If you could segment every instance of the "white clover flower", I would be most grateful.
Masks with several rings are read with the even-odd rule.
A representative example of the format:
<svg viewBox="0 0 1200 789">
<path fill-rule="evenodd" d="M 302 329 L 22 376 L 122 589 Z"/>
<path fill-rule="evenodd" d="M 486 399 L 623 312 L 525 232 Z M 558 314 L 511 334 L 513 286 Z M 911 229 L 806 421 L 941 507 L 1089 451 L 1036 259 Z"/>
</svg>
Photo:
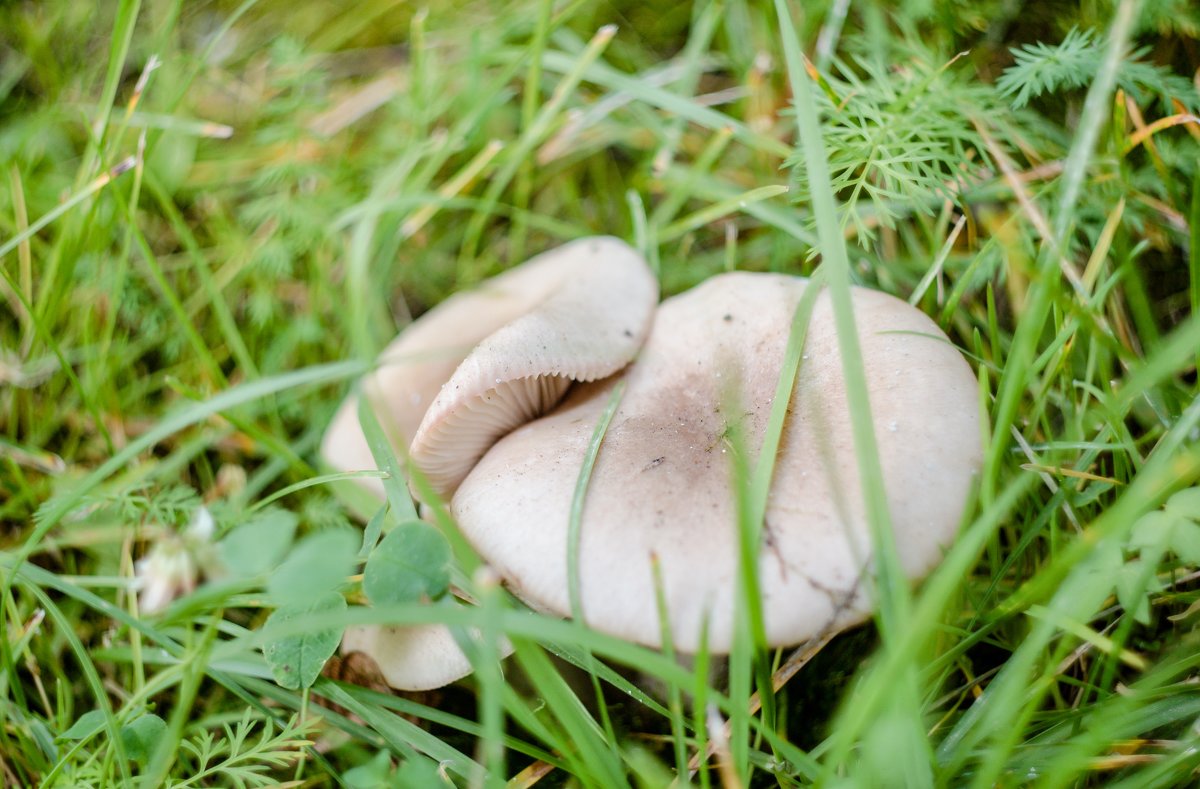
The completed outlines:
<svg viewBox="0 0 1200 789">
<path fill-rule="evenodd" d="M 173 600 L 195 590 L 202 568 L 207 568 L 212 552 L 211 540 L 215 530 L 215 524 L 211 514 L 206 507 L 200 505 L 195 512 L 188 527 L 181 535 L 171 534 L 156 543 L 145 556 L 135 563 L 135 587 L 138 591 L 139 610 L 145 615 L 161 612 Z"/>
</svg>

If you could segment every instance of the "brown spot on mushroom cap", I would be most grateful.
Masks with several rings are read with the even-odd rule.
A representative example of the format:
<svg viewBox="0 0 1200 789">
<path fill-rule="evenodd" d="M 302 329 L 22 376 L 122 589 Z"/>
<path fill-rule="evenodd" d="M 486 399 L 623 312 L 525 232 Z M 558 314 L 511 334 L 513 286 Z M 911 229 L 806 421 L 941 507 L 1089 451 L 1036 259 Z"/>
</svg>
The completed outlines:
<svg viewBox="0 0 1200 789">
<path fill-rule="evenodd" d="M 750 450 L 756 456 L 766 427 L 792 315 L 807 281 L 786 276 L 738 273 L 717 277 L 662 304 L 640 358 L 623 373 L 627 388 L 598 455 L 582 519 L 580 574 L 585 619 L 600 630 L 654 646 L 660 641 L 650 557 L 659 557 L 673 640 L 684 652 L 697 650 L 702 621 L 709 616 L 709 645 L 714 652 L 728 651 L 733 638 L 737 577 L 736 512 L 726 437 L 729 419 L 739 418 Z M 817 300 L 783 437 L 766 514 L 766 547 L 759 561 L 767 637 L 772 645 L 794 643 L 865 618 L 871 610 L 864 581 L 870 549 L 831 305 L 824 293 Z M 895 298 L 869 290 L 854 289 L 855 317 L 869 379 L 869 397 L 901 563 L 911 578 L 924 576 L 953 537 L 982 454 L 976 384 L 970 368 L 928 317 Z M 616 378 L 576 388 L 554 412 L 509 434 L 481 459 L 453 498 L 453 509 L 465 534 L 519 595 L 536 607 L 568 615 L 566 524 L 572 493 L 592 431 Z"/>
</svg>

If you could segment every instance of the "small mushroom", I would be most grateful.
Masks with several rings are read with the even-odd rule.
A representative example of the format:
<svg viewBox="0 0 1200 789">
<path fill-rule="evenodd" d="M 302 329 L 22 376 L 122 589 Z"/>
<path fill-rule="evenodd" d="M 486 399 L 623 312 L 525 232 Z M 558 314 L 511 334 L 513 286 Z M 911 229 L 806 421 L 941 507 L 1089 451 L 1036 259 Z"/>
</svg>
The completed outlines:
<svg viewBox="0 0 1200 789">
<path fill-rule="evenodd" d="M 588 489 L 581 525 L 578 570 L 584 620 L 601 631 L 656 647 L 661 642 L 651 558 L 659 562 L 672 640 L 684 653 L 698 651 L 703 622 L 708 621 L 708 646 L 714 654 L 729 651 L 734 637 L 738 571 L 736 499 L 727 438 L 731 424 L 738 423 L 752 459 L 762 444 L 793 315 L 808 281 L 783 275 L 734 273 L 718 276 L 660 306 L 650 335 L 637 361 L 620 376 L 577 388 L 551 413 L 512 432 L 484 454 L 454 495 L 452 508 L 464 533 L 521 598 L 535 608 L 569 616 L 567 526 L 573 492 L 594 427 L 619 378 L 627 388 L 604 438 Z M 759 571 L 767 639 L 771 645 L 792 644 L 857 623 L 868 616 L 871 550 L 831 301 L 821 293 L 812 315 L 768 498 Z M 902 567 L 913 580 L 934 567 L 955 533 L 982 455 L 976 381 L 969 366 L 928 316 L 889 295 L 856 287 L 853 302 L 892 524 Z"/>
<path fill-rule="evenodd" d="M 361 652 L 371 657 L 388 685 L 398 690 L 417 691 L 434 689 L 455 682 L 471 673 L 472 667 L 447 627 L 439 625 L 390 626 L 388 625 L 350 626 L 344 633 L 341 646 L 342 654 Z"/>
<path fill-rule="evenodd" d="M 424 473 L 440 496 L 449 496 L 478 459 L 501 435 L 555 406 L 573 381 L 590 381 L 609 376 L 629 363 L 646 338 L 658 298 L 657 281 L 639 253 L 613 237 L 592 237 L 572 242 L 543 254 L 483 283 L 478 289 L 450 297 L 409 326 L 383 351 L 378 369 L 360 383 L 391 439 L 411 446 L 404 455 Z M 472 669 L 447 628 L 435 625 L 415 627 L 363 626 L 346 631 L 342 652 L 361 651 L 373 659 L 391 686 L 412 690 L 438 687 L 465 676 Z M 324 437 L 320 453 L 327 464 L 342 471 L 373 469 L 376 465 L 357 417 L 358 397 L 352 394 L 341 405 Z M 362 483 L 382 500 L 384 490 L 378 479 L 362 478 Z"/>
</svg>

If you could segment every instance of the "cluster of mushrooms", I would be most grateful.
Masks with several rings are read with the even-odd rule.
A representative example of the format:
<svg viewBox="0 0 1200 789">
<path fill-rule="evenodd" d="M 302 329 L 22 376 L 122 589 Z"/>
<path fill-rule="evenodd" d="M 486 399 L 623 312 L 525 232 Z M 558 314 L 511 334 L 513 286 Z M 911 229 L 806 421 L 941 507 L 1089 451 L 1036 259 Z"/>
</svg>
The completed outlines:
<svg viewBox="0 0 1200 789">
<path fill-rule="evenodd" d="M 653 563 L 658 563 L 670 634 L 676 650 L 696 653 L 707 625 L 706 646 L 713 655 L 728 652 L 734 639 L 738 580 L 738 516 L 728 435 L 735 424 L 753 458 L 762 444 L 795 310 L 809 281 L 795 276 L 741 272 L 719 275 L 660 304 L 657 281 L 640 254 L 616 238 L 592 236 L 549 251 L 435 307 L 403 331 L 337 413 L 324 439 L 321 452 L 328 465 L 345 471 L 376 468 L 357 417 L 357 398 L 363 395 L 409 450 L 405 454 L 445 500 L 464 535 L 516 596 L 537 610 L 569 617 L 568 526 L 572 499 L 595 427 L 619 382 L 626 386 L 595 460 L 580 524 L 578 578 L 583 619 L 594 629 L 650 646 L 662 645 Z M 794 644 L 861 622 L 870 615 L 871 548 L 831 302 L 824 292 L 815 301 L 769 491 L 758 570 L 767 640 L 772 647 Z M 853 305 L 896 546 L 903 570 L 914 580 L 932 570 L 956 531 L 982 456 L 977 383 L 970 366 L 924 313 L 887 294 L 855 287 Z M 434 688 L 467 675 L 472 666 L 443 626 L 373 626 L 348 629 L 341 648 L 372 656 L 391 686 L 412 690 Z M 380 481 L 364 477 L 362 482 L 383 497 Z"/>
</svg>

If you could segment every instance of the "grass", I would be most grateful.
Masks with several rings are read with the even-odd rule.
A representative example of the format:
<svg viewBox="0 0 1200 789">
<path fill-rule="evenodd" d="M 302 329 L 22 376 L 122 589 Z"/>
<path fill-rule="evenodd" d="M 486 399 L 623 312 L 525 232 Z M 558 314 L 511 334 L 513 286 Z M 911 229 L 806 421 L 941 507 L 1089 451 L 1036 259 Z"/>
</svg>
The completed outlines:
<svg viewBox="0 0 1200 789">
<path fill-rule="evenodd" d="M 125 0 L 111 4 L 11 4 L 0 11 L 0 165 L 0 609 L 0 774 L 5 785 L 608 786 L 888 786 L 1177 786 L 1195 784 L 1200 766 L 1200 642 L 1200 384 L 1200 99 L 1193 84 L 1200 20 L 1191 4 L 1176 1 L 1061 7 L 1043 4 L 702 2 L 694 6 L 568 2 L 411 4 L 365 0 L 350 15 L 319 3 L 252 0 L 239 4 Z M 745 615 L 724 677 L 704 650 L 690 663 L 522 609 L 489 577 L 443 508 L 433 516 L 455 551 L 445 573 L 481 605 L 364 600 L 358 572 L 379 537 L 413 514 L 401 480 L 385 479 L 390 501 L 363 532 L 315 456 L 321 433 L 346 389 L 401 326 L 443 298 L 562 240 L 608 231 L 640 246 L 671 294 L 730 268 L 820 275 L 847 338 L 850 284 L 865 284 L 910 300 L 939 322 L 978 372 L 987 459 L 974 500 L 942 565 L 915 590 L 898 579 L 855 346 L 843 358 L 881 571 L 878 622 L 798 653 L 764 649 L 752 561 L 743 561 Z M 351 674 L 277 682 L 262 648 L 378 621 L 451 624 L 482 670 L 432 695 L 392 695 Z M 155 613 L 141 610 L 133 587 L 137 560 L 175 547 L 199 567 L 200 584 Z M 770 438 L 762 457 L 736 446 L 744 559 L 752 557 L 773 460 Z M 280 567 L 323 544 L 339 546 L 327 560 L 348 607 L 322 608 Z M 236 573 L 204 578 L 232 534 L 261 553 Z M 201 503 L 217 523 L 212 542 L 187 535 Z M 799 313 L 781 391 L 802 369 Z M 397 461 L 371 421 L 381 469 Z M 782 429 L 787 397 L 778 397 L 771 432 Z M 516 649 L 498 671 L 498 636 Z M 265 622 L 291 605 L 310 612 Z M 270 524 L 299 524 L 285 541 Z"/>
</svg>

